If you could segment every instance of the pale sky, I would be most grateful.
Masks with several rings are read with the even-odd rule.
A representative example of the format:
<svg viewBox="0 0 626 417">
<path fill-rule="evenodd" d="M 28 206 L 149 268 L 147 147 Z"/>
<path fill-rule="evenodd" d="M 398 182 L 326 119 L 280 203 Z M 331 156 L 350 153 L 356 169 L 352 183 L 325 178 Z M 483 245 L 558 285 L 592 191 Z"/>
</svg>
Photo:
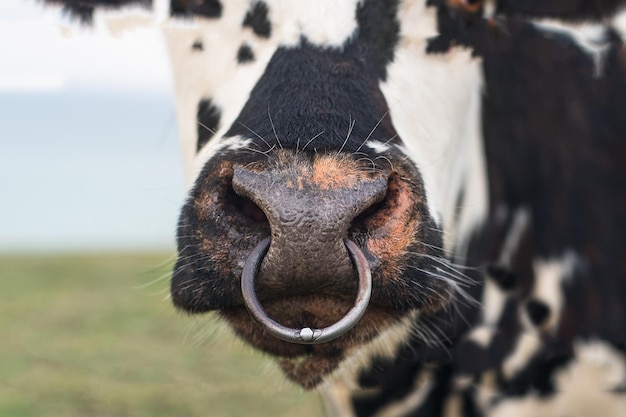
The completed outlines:
<svg viewBox="0 0 626 417">
<path fill-rule="evenodd" d="M 44 90 L 51 91 L 72 87 L 92 89 L 115 89 L 128 92 L 139 91 L 170 90 L 170 76 L 166 53 L 159 31 L 153 27 L 141 27 L 112 35 L 103 16 L 97 15 L 93 27 L 82 27 L 70 21 L 60 13 L 60 7 L 45 6 L 32 0 L 1 0 L 0 5 L 0 54 L 3 62 L 0 68 L 0 91 Z M 147 21 L 151 16 L 137 8 L 136 16 Z M 114 21 L 121 14 L 113 13 L 106 16 L 109 21 Z"/>
<path fill-rule="evenodd" d="M 0 0 L 0 252 L 172 249 L 178 212 L 184 197 L 183 177 L 167 55 L 158 30 L 149 26 L 121 33 L 110 33 L 103 19 L 98 18 L 94 28 L 81 28 L 62 17 L 59 8 L 43 6 L 33 0 Z"/>
</svg>

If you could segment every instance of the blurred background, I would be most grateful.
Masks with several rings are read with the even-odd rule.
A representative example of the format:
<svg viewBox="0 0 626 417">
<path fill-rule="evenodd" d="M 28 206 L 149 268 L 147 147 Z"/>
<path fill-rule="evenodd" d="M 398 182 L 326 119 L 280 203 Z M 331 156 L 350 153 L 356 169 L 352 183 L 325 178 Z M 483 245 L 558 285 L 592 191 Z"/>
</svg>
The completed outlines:
<svg viewBox="0 0 626 417">
<path fill-rule="evenodd" d="M 99 22 L 93 28 L 81 27 L 63 18 L 59 8 L 46 7 L 32 0 L 3 0 L 0 5 L 0 123 L 2 130 L 0 137 L 0 184 L 3 204 L 0 219 L 0 252 L 49 252 L 119 250 L 173 250 L 176 215 L 184 194 L 183 178 L 167 56 L 158 31 L 153 28 L 132 30 L 114 38 Z"/>
<path fill-rule="evenodd" d="M 167 54 L 159 30 L 152 25 L 115 33 L 98 17 L 91 28 L 81 27 L 64 17 L 58 7 L 45 7 L 34 0 L 1 0 L 0 5 L 0 325 L 0 416 L 313 416 L 323 414 L 317 398 L 288 384 L 269 360 L 243 346 L 211 316 L 191 318 L 176 312 L 168 300 L 169 279 L 175 256 L 175 230 L 178 211 L 183 202 L 185 191 Z"/>
</svg>

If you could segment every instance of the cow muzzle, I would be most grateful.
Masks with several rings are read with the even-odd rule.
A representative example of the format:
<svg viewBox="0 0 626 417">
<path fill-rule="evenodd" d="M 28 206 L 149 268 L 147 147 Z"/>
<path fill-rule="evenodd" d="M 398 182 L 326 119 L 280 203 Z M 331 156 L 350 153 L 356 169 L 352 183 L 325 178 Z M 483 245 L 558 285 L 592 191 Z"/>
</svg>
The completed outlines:
<svg viewBox="0 0 626 417">
<path fill-rule="evenodd" d="M 383 175 L 361 172 L 352 168 L 343 171 L 341 161 L 329 160 L 316 162 L 324 167 L 279 167 L 257 169 L 235 165 L 231 186 L 236 193 L 252 202 L 264 215 L 270 227 L 271 235 L 262 240 L 253 250 L 246 261 L 242 274 L 241 287 L 244 303 L 251 315 L 270 334 L 285 341 L 302 344 L 318 344 L 338 338 L 352 328 L 366 311 L 372 291 L 372 281 L 369 263 L 363 251 L 347 236 L 354 219 L 386 197 L 388 179 Z M 311 295 L 333 297 L 344 300 L 353 297 L 353 306 L 341 317 L 335 317 L 335 321 L 322 326 L 308 325 L 293 327 L 279 323 L 283 319 L 289 322 L 289 312 L 280 313 L 280 317 L 269 317 L 261 303 L 297 296 Z"/>
</svg>

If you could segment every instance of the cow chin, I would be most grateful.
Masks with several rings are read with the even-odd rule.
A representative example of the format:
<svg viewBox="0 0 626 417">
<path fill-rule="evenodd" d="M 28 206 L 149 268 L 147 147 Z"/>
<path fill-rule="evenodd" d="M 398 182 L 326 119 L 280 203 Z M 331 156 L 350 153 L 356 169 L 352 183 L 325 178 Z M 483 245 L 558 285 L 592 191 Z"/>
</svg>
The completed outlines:
<svg viewBox="0 0 626 417">
<path fill-rule="evenodd" d="M 357 324 L 345 334 L 338 338 L 326 343 L 311 345 L 297 344 L 284 341 L 269 334 L 264 328 L 251 318 L 244 307 L 235 307 L 222 310 L 220 314 L 229 324 L 238 336 L 254 347 L 274 357 L 286 376 L 291 380 L 306 389 L 314 389 L 348 357 L 351 351 L 370 342 L 384 330 L 401 320 L 404 315 L 382 307 L 374 306 L 369 308 Z M 290 327 L 299 328 L 305 323 L 314 327 L 325 327 L 337 321 L 352 307 L 352 303 L 334 297 L 316 296 L 296 297 L 264 303 L 267 313 L 277 321 Z"/>
</svg>

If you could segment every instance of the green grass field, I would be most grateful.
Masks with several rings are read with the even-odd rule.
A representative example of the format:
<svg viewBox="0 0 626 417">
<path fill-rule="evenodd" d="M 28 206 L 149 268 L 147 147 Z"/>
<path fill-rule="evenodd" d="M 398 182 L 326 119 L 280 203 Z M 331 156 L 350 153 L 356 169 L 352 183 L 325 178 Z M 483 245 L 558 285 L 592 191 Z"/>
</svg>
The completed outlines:
<svg viewBox="0 0 626 417">
<path fill-rule="evenodd" d="M 191 318 L 175 311 L 168 299 L 169 273 L 168 255 L 104 255 L 106 256 L 24 257 L 0 258 L 0 417 L 94 416 L 201 416 L 205 417 L 238 416 L 322 416 L 322 406 L 315 394 L 305 393 L 287 382 L 270 360 L 246 347 L 210 317 Z"/>
</svg>

